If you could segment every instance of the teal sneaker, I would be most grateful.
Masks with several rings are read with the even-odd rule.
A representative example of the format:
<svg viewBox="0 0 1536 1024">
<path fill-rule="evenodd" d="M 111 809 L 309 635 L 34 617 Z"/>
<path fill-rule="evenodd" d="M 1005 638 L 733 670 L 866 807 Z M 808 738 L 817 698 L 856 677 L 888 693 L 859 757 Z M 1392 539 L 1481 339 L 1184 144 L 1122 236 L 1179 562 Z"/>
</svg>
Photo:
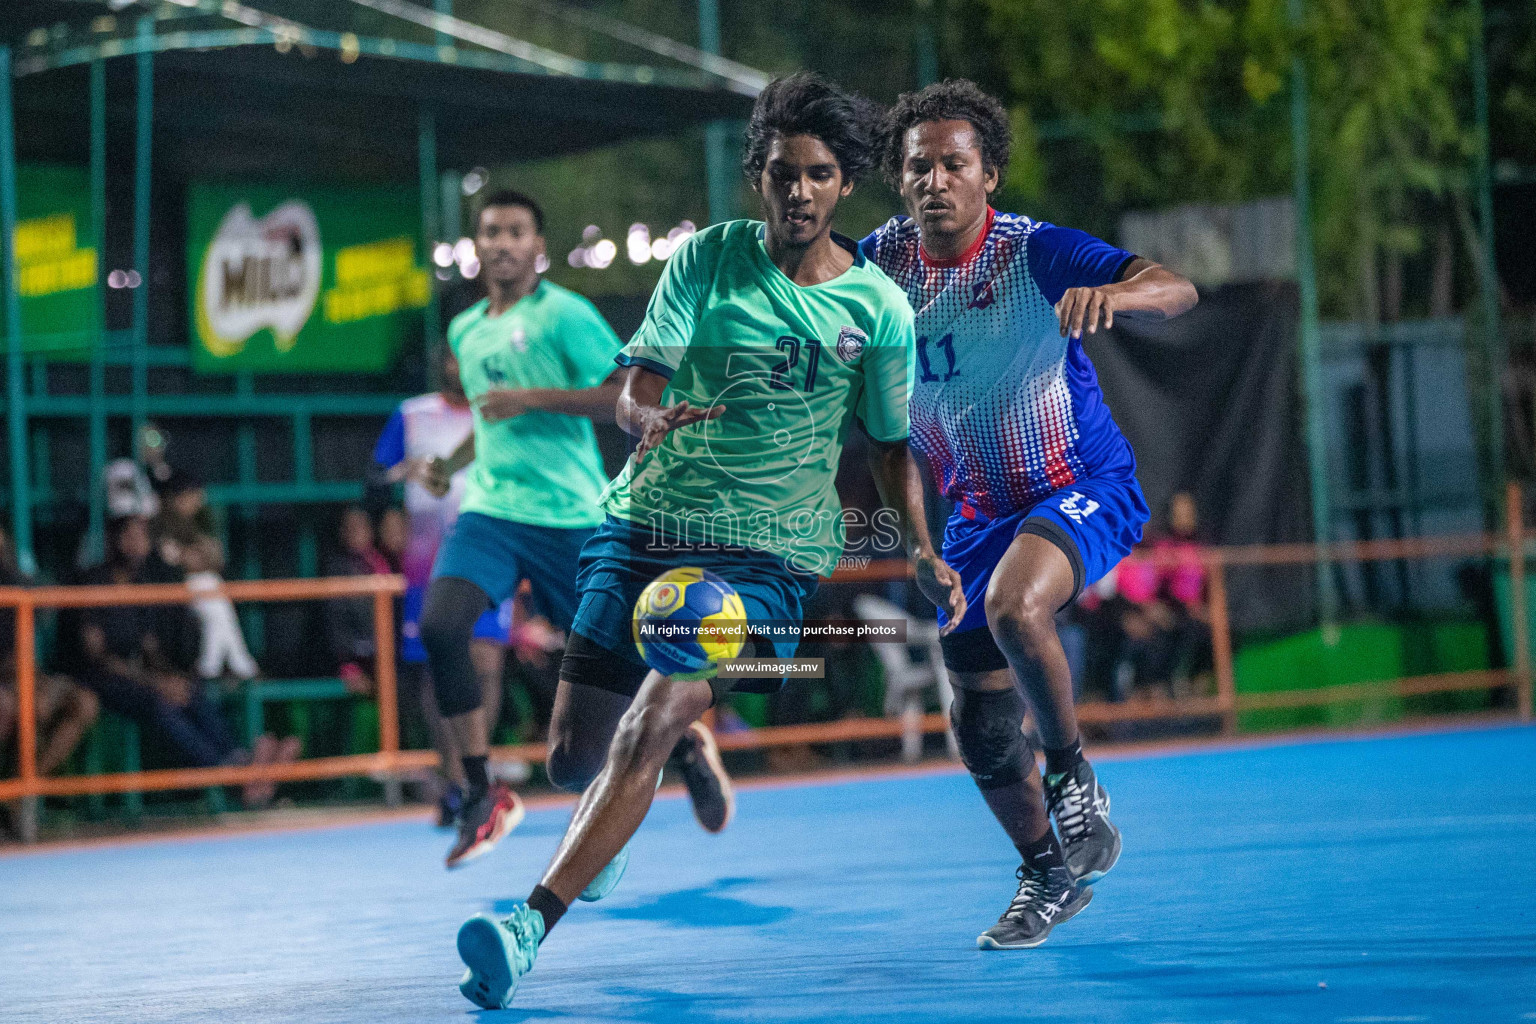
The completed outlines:
<svg viewBox="0 0 1536 1024">
<path fill-rule="evenodd" d="M 477 914 L 462 925 L 457 935 L 457 947 L 461 959 L 468 967 L 459 985 L 461 993 L 469 1000 L 483 1009 L 504 1009 L 508 1007 L 519 979 L 531 969 L 546 929 L 542 914 L 521 903 L 508 917 L 497 919 L 485 914 Z"/>
<path fill-rule="evenodd" d="M 626 870 L 629 856 L 627 843 L 577 897 L 583 901 L 590 902 L 599 901 L 611 893 L 621 880 Z"/>
</svg>

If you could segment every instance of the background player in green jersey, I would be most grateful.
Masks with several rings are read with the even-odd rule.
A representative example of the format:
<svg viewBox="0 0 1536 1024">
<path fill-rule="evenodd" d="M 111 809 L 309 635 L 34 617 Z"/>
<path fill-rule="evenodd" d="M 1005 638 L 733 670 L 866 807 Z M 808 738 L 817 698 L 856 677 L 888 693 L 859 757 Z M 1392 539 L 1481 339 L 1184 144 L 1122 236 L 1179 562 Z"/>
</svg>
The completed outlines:
<svg viewBox="0 0 1536 1024">
<path fill-rule="evenodd" d="M 420 635 L 427 652 L 438 709 L 462 756 L 467 789 L 459 814 L 458 835 L 445 863 L 452 868 L 486 852 L 521 820 L 522 805 L 504 784 L 490 785 L 487 766 L 490 731 L 469 650 L 474 624 L 483 612 L 511 595 L 524 577 L 531 581 L 536 601 L 557 627 L 568 630 L 576 607 L 572 581 L 577 554 L 601 518 L 594 505 L 604 479 L 591 419 L 609 417 L 618 388 L 610 369 L 619 339 L 588 300 L 539 277 L 536 261 L 544 253 L 543 214 L 533 198 L 505 190 L 489 196 L 478 215 L 476 242 L 488 296 L 453 319 L 447 341 L 457 360 L 464 391 L 474 410 L 472 433 L 452 456 L 422 464 L 419 478 L 433 493 L 445 494 L 456 471 L 469 466 L 460 513 L 437 556 L 421 613 Z"/>
<path fill-rule="evenodd" d="M 491 786 L 486 766 L 491 722 L 486 720 L 469 650 L 475 620 L 529 579 L 535 602 L 556 627 L 569 632 L 575 613 L 577 555 L 604 516 L 596 503 L 606 481 L 591 422 L 612 417 L 619 386 L 613 360 L 621 342 L 588 300 L 538 276 L 537 261 L 545 252 L 542 211 L 532 198 L 511 190 L 490 195 L 478 216 L 476 245 L 489 295 L 454 319 L 447 334 L 474 417 L 474 431 L 451 457 L 421 465 L 421 480 L 436 493 L 446 493 L 453 474 L 468 465 L 467 484 L 457 520 L 438 553 L 420 618 L 421 641 L 427 650 L 438 707 L 463 757 L 467 791 L 447 864 L 452 868 L 488 851 L 521 819 L 521 803 L 504 785 Z M 705 826 L 723 827 L 730 786 L 706 732 L 694 732 L 677 744 L 679 763 L 691 793 L 702 794 L 698 815 Z M 558 699 L 551 731 L 564 739 L 563 751 L 593 750 L 586 760 L 601 758 L 618 718 L 606 709 Z M 581 790 L 589 780 L 555 763 L 550 772 L 557 783 Z"/>
<path fill-rule="evenodd" d="M 604 689 L 635 701 L 623 718 L 600 774 L 581 800 L 564 840 L 538 886 L 506 919 L 478 915 L 461 927 L 457 946 L 468 967 L 460 991 L 480 1007 L 505 1007 L 540 943 L 574 899 L 604 895 L 622 874 L 626 845 L 649 809 L 658 774 L 675 742 L 731 685 L 730 680 L 667 677 L 644 668 L 629 637 L 631 607 L 640 590 L 663 570 L 692 564 L 716 573 L 737 589 L 751 623 L 800 621 L 802 600 L 833 567 L 843 545 L 842 518 L 834 482 L 843 440 L 856 419 L 872 440 L 872 471 L 897 516 L 925 592 L 953 613 L 963 600 L 958 577 L 936 559 L 922 520 L 904 505 L 913 466 L 906 444 L 914 342 L 911 310 L 895 285 L 830 228 L 837 204 L 874 160 L 874 114 L 865 103 L 812 74 L 776 80 L 759 95 L 748 130 L 744 169 L 761 197 L 765 222 L 741 221 L 712 226 L 681 247 L 669 262 L 640 330 L 618 358 L 628 368 L 618 408 L 618 424 L 640 439 L 636 453 L 602 498 L 608 517 L 581 554 L 581 601 L 561 674 L 561 691 Z M 760 654 L 789 657 L 796 643 L 755 641 Z"/>
</svg>

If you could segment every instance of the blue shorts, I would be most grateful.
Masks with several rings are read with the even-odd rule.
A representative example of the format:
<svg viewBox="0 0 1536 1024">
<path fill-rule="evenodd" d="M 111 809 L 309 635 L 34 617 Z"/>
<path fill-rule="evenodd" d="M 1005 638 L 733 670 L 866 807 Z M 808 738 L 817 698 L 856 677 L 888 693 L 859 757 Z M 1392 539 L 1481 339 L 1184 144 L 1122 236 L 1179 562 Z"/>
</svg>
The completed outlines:
<svg viewBox="0 0 1536 1024">
<path fill-rule="evenodd" d="M 534 607 L 557 628 L 569 632 L 576 612 L 577 591 L 575 582 L 578 556 L 594 530 L 544 527 L 515 522 L 468 511 L 459 515 L 439 550 L 432 571 L 432 578 L 450 576 L 465 579 L 479 586 L 488 596 L 494 609 L 512 596 L 523 579 L 530 580 Z"/>
<path fill-rule="evenodd" d="M 424 664 L 428 660 L 426 650 L 421 642 L 419 622 L 426 591 L 425 586 L 407 587 L 404 593 L 402 605 L 402 627 L 401 660 L 408 664 Z M 472 635 L 474 639 L 489 640 L 504 644 L 509 640 L 512 617 L 511 601 L 503 601 L 499 606 L 489 609 L 475 622 Z"/>
<path fill-rule="evenodd" d="M 804 601 L 816 589 L 817 578 L 793 571 L 780 557 L 753 549 L 690 546 L 680 541 L 655 537 L 648 526 L 609 516 L 582 550 L 576 583 L 581 595 L 561 676 L 564 681 L 594 686 L 633 697 L 645 675 L 645 666 L 633 641 L 632 610 L 641 591 L 658 576 L 671 569 L 692 566 L 712 571 L 731 585 L 741 597 L 749 622 L 777 621 L 802 622 Z M 798 639 L 755 640 L 758 655 L 784 659 L 794 657 Z M 745 679 L 733 681 L 735 689 L 751 692 L 772 692 L 782 688 L 783 679 Z"/>
<path fill-rule="evenodd" d="M 986 625 L 985 596 L 995 569 L 1019 533 L 1037 534 L 1057 545 L 1072 564 L 1075 585 L 1073 599 L 1120 562 L 1141 539 L 1149 514 L 1140 486 L 1132 476 L 1077 480 L 1028 508 L 984 522 L 953 514 L 947 524 L 942 555 L 945 562 L 961 575 L 967 600 L 967 612 L 955 631 L 942 639 L 946 667 L 957 672 L 979 672 L 1007 668 L 1007 662 Z M 942 610 L 938 611 L 941 626 L 947 621 Z"/>
</svg>

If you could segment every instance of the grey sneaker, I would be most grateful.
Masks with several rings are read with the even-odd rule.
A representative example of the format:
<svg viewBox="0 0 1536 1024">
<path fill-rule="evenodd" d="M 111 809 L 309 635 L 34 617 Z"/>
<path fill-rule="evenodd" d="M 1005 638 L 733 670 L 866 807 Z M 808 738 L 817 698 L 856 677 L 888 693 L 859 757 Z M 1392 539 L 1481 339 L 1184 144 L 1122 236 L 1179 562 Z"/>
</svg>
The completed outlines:
<svg viewBox="0 0 1536 1024">
<path fill-rule="evenodd" d="M 1075 880 L 1082 884 L 1091 884 L 1102 878 L 1116 864 L 1122 848 L 1121 832 L 1109 821 L 1110 800 L 1088 761 L 1081 761 L 1073 771 L 1044 777 L 1046 805 L 1056 823 L 1066 862 Z"/>
<path fill-rule="evenodd" d="M 977 938 L 977 948 L 994 950 L 1032 948 L 1043 944 L 1054 927 L 1074 916 L 1091 902 L 1092 889 L 1074 884 L 1067 867 L 1058 866 L 1043 870 L 1022 863 L 1015 873 L 1019 883 L 1016 894 L 997 923 Z"/>
</svg>

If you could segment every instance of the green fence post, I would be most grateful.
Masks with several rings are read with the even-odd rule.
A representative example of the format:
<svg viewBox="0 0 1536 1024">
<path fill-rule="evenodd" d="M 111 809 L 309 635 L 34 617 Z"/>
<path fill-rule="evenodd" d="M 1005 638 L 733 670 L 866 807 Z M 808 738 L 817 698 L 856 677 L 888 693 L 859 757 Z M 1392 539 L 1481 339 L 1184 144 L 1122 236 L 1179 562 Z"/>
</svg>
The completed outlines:
<svg viewBox="0 0 1536 1024">
<path fill-rule="evenodd" d="M 434 357 L 440 334 L 440 302 L 432 252 L 440 232 L 440 184 L 438 176 L 435 112 L 424 104 L 419 111 L 418 153 L 423 245 L 425 259 L 433 274 L 428 302 L 423 315 L 423 346 L 429 385 L 434 388 L 440 385 L 440 360 Z"/>
<path fill-rule="evenodd" d="M 133 344 L 131 414 L 134 450 L 137 454 L 139 434 L 146 420 L 148 360 L 148 302 L 150 283 L 149 258 L 150 202 L 153 114 L 153 53 L 146 45 L 137 56 L 137 88 L 134 217 L 134 267 L 140 279 L 133 295 Z M 146 15 L 138 20 L 138 34 L 142 42 L 154 36 L 154 18 Z"/>
<path fill-rule="evenodd" d="M 1315 567 L 1319 617 L 1326 635 L 1335 627 L 1337 600 L 1330 563 L 1323 556 L 1321 546 L 1332 540 L 1332 516 L 1327 441 L 1325 397 L 1322 382 L 1317 290 L 1311 223 L 1309 109 L 1307 78 L 1301 35 L 1304 0 L 1289 0 L 1288 15 L 1293 37 L 1291 106 L 1296 265 L 1299 291 L 1300 349 L 1305 400 L 1314 538 L 1319 550 Z"/>
<path fill-rule="evenodd" d="M 1477 142 L 1475 156 L 1481 249 L 1478 262 L 1480 314 L 1485 337 L 1485 357 L 1488 363 L 1489 441 L 1490 478 L 1487 490 L 1496 495 L 1505 474 L 1503 383 L 1506 354 L 1503 342 L 1494 233 L 1492 183 L 1490 165 L 1489 104 L 1482 0 L 1471 0 L 1470 10 L 1473 20 L 1470 54 Z"/>
<path fill-rule="evenodd" d="M 257 478 L 257 441 L 254 423 L 249 416 L 243 416 L 237 429 L 237 474 L 242 489 L 247 495 Z M 239 506 L 243 524 L 243 547 L 240 572 L 243 579 L 257 579 L 262 577 L 257 532 L 257 504 L 248 501 Z M 247 603 L 241 605 L 242 621 L 251 650 L 259 658 L 265 656 L 265 605 Z M 243 403 L 254 395 L 254 376 L 249 370 L 237 372 L 235 376 L 236 395 Z"/>
<path fill-rule="evenodd" d="M 102 478 L 106 461 L 105 367 L 106 323 L 103 283 L 106 276 L 105 260 L 106 118 L 106 88 L 105 61 L 98 57 L 91 62 L 90 94 L 91 112 L 90 184 L 92 200 L 92 224 L 97 247 L 97 288 L 98 330 L 92 345 L 89 385 L 90 397 L 89 430 L 89 475 L 87 483 L 89 516 L 87 544 L 89 560 L 100 558 L 104 551 L 105 489 Z"/>
<path fill-rule="evenodd" d="M 313 453 L 312 418 L 308 410 L 295 412 L 292 418 L 293 455 L 295 463 L 294 478 L 300 489 L 313 483 Z M 298 569 L 300 577 L 309 578 L 318 575 L 318 551 L 314 515 L 304 514 L 301 519 L 298 541 Z"/>
<path fill-rule="evenodd" d="M 32 468 L 34 501 L 46 502 L 53 489 L 50 458 L 51 454 L 50 430 L 46 424 L 41 422 L 30 428 L 32 447 Z"/>
<path fill-rule="evenodd" d="M 706 137 L 705 151 L 707 178 L 707 192 L 710 223 L 717 223 L 734 218 L 736 214 L 737 177 L 732 158 L 732 123 L 726 119 L 708 122 L 705 129 Z M 699 26 L 699 50 L 709 54 L 720 56 L 721 40 L 718 0 L 699 0 L 698 16 Z"/>
<path fill-rule="evenodd" d="M 933 0 L 918 0 L 913 7 L 916 21 L 915 30 L 916 68 L 917 86 L 921 88 L 936 82 L 939 76 L 938 57 L 935 39 Z"/>
<path fill-rule="evenodd" d="M 26 396 L 19 293 L 14 247 L 17 222 L 17 180 L 10 48 L 0 45 L 0 236 L 0 284 L 3 288 L 7 346 L 8 424 L 12 507 L 12 538 L 19 566 L 27 573 L 35 571 L 32 537 L 32 499 L 28 469 Z"/>
</svg>

